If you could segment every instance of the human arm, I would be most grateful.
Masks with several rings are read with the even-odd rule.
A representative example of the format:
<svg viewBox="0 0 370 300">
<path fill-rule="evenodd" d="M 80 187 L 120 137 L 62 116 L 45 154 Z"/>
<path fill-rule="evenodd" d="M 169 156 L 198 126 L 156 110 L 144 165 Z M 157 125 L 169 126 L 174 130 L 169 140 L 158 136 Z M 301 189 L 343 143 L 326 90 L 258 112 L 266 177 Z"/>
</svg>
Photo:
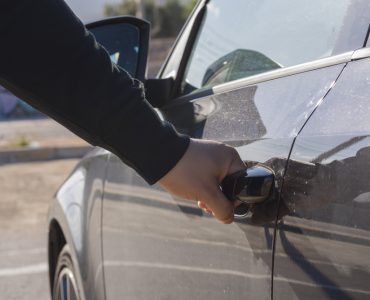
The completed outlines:
<svg viewBox="0 0 370 300">
<path fill-rule="evenodd" d="M 109 55 L 95 40 L 64 2 L 59 0 L 47 0 L 31 1 L 27 0 L 11 1 L 1 0 L 0 5 L 0 36 L 2 36 L 0 62 L 0 82 L 11 91 L 92 144 L 106 148 L 120 157 L 123 161 L 131 166 L 151 184 L 155 182 L 171 169 L 186 151 L 189 141 L 188 137 L 178 134 L 170 124 L 161 121 L 146 100 L 141 82 L 133 79 L 124 71 L 111 63 Z"/>
<path fill-rule="evenodd" d="M 222 178 L 232 171 L 230 162 L 235 159 L 235 150 L 225 152 L 225 145 L 194 141 L 188 149 L 190 138 L 180 134 L 168 123 L 161 120 L 146 100 L 142 84 L 132 78 L 123 70 L 111 63 L 108 53 L 100 46 L 62 0 L 0 0 L 0 29 L 1 43 L 0 66 L 0 83 L 12 92 L 92 144 L 108 149 L 133 168 L 150 184 L 157 182 L 174 194 L 185 196 L 189 199 L 199 199 L 211 204 L 220 220 L 227 222 L 232 218 L 232 206 L 220 192 L 215 193 Z M 205 165 L 200 172 L 199 165 L 192 164 L 193 160 Z M 239 168 L 243 167 L 239 157 Z M 208 153 L 203 151 L 207 147 Z"/>
</svg>

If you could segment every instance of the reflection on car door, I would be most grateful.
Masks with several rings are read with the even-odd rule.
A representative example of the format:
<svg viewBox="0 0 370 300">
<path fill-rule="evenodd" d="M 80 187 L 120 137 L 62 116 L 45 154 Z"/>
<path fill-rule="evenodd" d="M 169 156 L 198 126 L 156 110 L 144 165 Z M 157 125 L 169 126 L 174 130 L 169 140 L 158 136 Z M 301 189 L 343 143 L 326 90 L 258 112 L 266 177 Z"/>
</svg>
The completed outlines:
<svg viewBox="0 0 370 300">
<path fill-rule="evenodd" d="M 370 59 L 362 59 L 348 64 L 335 86 L 315 112 L 296 140 L 287 171 L 282 196 L 285 206 L 290 212 L 279 225 L 275 256 L 274 299 L 370 299 L 370 136 L 370 82 L 369 77 Z"/>
<path fill-rule="evenodd" d="M 103 245 L 105 282 L 107 299 L 221 299 L 229 298 L 240 299 L 269 299 L 271 295 L 271 268 L 274 227 L 273 223 L 276 211 L 276 201 L 256 208 L 254 214 L 248 218 L 227 226 L 220 223 L 197 208 L 195 203 L 173 197 L 157 186 L 149 186 L 132 170 L 112 154 L 109 162 L 103 204 Z M 195 137 L 219 140 L 237 147 L 240 155 L 250 165 L 258 162 L 270 167 L 275 171 L 279 188 L 286 163 L 276 164 L 275 158 L 287 159 L 293 138 L 303 125 L 307 118 L 331 87 L 343 68 L 343 63 L 329 67 L 285 77 L 249 86 L 241 86 L 228 90 L 219 88 L 215 94 L 200 98 L 174 101 L 160 112 L 164 118 L 170 121 L 181 131 Z"/>
</svg>

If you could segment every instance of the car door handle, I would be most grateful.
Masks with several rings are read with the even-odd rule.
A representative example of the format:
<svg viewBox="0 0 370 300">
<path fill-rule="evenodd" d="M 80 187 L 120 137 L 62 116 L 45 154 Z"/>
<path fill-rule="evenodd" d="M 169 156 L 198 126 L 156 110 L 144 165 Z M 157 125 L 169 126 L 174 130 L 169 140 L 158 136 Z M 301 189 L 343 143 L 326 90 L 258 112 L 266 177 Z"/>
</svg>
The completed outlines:
<svg viewBox="0 0 370 300">
<path fill-rule="evenodd" d="M 256 165 L 245 170 L 226 176 L 221 184 L 221 189 L 227 198 L 231 201 L 239 200 L 243 203 L 235 208 L 235 218 L 245 218 L 247 215 L 251 204 L 257 204 L 269 199 L 273 189 L 275 180 L 274 172 L 268 168 L 260 165 Z"/>
</svg>

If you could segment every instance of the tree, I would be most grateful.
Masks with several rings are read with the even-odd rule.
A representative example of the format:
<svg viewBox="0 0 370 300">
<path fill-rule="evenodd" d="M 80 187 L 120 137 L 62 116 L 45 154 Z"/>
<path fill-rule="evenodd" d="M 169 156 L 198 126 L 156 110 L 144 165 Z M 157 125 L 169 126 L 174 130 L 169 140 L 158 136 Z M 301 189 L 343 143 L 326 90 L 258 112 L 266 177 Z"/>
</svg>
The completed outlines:
<svg viewBox="0 0 370 300">
<path fill-rule="evenodd" d="M 152 31 L 152 36 L 159 36 L 163 37 L 176 36 L 196 3 L 196 0 L 192 0 L 184 5 L 177 0 L 168 0 L 165 5 L 159 7 L 155 5 L 154 0 L 122 0 L 122 2 L 117 4 L 109 4 L 105 5 L 104 14 L 107 16 L 130 15 L 137 15 L 138 9 L 138 4 L 145 4 L 145 19 L 151 23 Z"/>
<path fill-rule="evenodd" d="M 110 16 L 129 15 L 136 15 L 136 2 L 133 0 L 127 0 L 117 4 L 106 4 L 104 8 L 104 15 L 106 16 Z"/>
<path fill-rule="evenodd" d="M 159 8 L 158 12 L 159 20 L 158 19 L 160 29 L 161 29 L 157 36 L 176 36 L 180 30 L 184 23 L 186 19 L 184 16 L 184 7 L 176 0 L 168 0 L 164 6 Z"/>
<path fill-rule="evenodd" d="M 183 11 L 185 19 L 188 18 L 188 17 L 194 8 L 197 2 L 197 0 L 190 0 L 189 2 L 184 5 Z"/>
</svg>

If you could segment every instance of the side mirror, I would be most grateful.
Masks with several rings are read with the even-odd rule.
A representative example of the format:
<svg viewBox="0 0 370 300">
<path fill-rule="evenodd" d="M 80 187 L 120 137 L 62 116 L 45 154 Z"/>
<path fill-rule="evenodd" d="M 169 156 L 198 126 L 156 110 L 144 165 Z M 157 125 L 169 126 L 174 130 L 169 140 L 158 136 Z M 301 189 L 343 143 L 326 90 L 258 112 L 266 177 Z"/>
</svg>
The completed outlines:
<svg viewBox="0 0 370 300">
<path fill-rule="evenodd" d="M 131 76 L 144 82 L 146 90 L 146 96 L 151 105 L 158 108 L 162 107 L 170 98 L 174 82 L 172 78 L 166 79 L 145 79 L 146 72 L 150 34 L 150 24 L 144 20 L 129 16 L 122 16 L 102 20 L 87 24 L 86 27 L 95 37 L 98 43 L 102 45 L 108 52 L 113 62 L 128 72 Z"/>
<path fill-rule="evenodd" d="M 86 27 L 95 37 L 98 43 L 102 45 L 108 52 L 113 62 L 127 71 L 133 77 L 143 81 L 145 80 L 145 75 L 147 63 L 150 31 L 150 24 L 143 20 L 129 16 L 124 16 L 120 17 L 117 17 L 105 19 L 87 24 Z"/>
</svg>

